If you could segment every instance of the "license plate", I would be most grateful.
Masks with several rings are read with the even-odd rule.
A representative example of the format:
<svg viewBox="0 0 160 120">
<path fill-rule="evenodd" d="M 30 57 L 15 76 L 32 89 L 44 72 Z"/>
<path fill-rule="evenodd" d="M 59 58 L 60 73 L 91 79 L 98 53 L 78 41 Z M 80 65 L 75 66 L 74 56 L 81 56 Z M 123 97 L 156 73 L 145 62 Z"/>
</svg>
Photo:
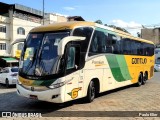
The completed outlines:
<svg viewBox="0 0 160 120">
<path fill-rule="evenodd" d="M 39 98 L 35 95 L 30 95 L 30 98 L 33 99 L 37 99 Z"/>
</svg>

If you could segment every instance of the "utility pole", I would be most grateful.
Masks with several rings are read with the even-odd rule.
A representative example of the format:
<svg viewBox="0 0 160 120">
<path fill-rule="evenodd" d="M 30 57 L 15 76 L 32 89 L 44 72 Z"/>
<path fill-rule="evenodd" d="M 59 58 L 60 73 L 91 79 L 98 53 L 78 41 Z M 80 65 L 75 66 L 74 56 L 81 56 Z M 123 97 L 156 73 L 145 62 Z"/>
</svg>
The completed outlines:
<svg viewBox="0 0 160 120">
<path fill-rule="evenodd" d="M 44 0 L 43 1 L 43 26 L 44 24 Z"/>
</svg>

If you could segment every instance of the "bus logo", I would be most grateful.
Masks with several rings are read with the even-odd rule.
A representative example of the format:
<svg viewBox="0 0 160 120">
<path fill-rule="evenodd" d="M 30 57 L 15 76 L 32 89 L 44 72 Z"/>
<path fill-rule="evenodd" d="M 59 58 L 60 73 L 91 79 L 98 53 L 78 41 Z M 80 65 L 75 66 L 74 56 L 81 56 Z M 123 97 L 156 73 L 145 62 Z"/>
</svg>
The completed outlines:
<svg viewBox="0 0 160 120">
<path fill-rule="evenodd" d="M 77 88 L 75 88 L 69 93 L 67 94 L 70 95 L 72 99 L 74 99 L 78 97 L 78 91 L 81 90 L 81 87 Z"/>
</svg>

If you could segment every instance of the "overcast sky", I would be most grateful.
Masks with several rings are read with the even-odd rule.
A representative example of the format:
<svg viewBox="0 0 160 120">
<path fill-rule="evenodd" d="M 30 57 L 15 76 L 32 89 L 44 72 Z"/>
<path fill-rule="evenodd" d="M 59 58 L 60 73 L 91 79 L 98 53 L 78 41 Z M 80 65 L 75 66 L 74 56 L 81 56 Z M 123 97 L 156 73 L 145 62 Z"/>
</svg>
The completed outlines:
<svg viewBox="0 0 160 120">
<path fill-rule="evenodd" d="M 100 19 L 105 24 L 112 24 L 116 25 L 120 27 L 123 27 L 130 31 L 133 35 L 134 34 L 141 29 L 141 25 L 149 25 L 160 24 L 160 16 L 159 12 L 160 4 L 160 0 L 110 0 L 45 0 L 45 12 L 56 13 L 58 13 L 71 16 L 82 16 L 85 20 L 90 21 L 94 21 Z M 0 2 L 9 3 L 9 4 L 13 4 L 17 3 L 20 4 L 40 10 L 42 10 L 43 6 L 43 0 L 0 0 Z M 135 29 L 138 28 L 139 30 Z"/>
</svg>

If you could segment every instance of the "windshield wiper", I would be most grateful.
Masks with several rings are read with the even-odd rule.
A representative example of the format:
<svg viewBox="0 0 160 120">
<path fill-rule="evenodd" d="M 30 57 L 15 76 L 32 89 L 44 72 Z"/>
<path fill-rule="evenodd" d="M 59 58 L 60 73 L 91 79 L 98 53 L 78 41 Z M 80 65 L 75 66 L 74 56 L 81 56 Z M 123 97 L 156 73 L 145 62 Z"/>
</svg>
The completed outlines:
<svg viewBox="0 0 160 120">
<path fill-rule="evenodd" d="M 36 49 L 33 56 L 32 65 L 33 67 L 33 63 L 34 63 L 36 59 L 37 49 Z"/>
<path fill-rule="evenodd" d="M 27 67 L 26 68 L 26 73 L 25 71 L 26 75 L 28 73 L 30 69 L 33 65 L 36 59 L 37 49 L 36 49 L 32 58 L 33 58 L 31 62 L 30 60 L 29 63 Z"/>
<path fill-rule="evenodd" d="M 41 76 L 45 71 L 46 74 L 46 69 L 42 59 L 42 50 L 40 50 L 38 57 L 38 68 L 39 66 L 38 70 L 39 68 L 41 72 Z M 42 48 L 41 47 L 41 49 L 42 49 Z M 40 69 L 40 67 L 41 67 L 41 68 Z"/>
</svg>

